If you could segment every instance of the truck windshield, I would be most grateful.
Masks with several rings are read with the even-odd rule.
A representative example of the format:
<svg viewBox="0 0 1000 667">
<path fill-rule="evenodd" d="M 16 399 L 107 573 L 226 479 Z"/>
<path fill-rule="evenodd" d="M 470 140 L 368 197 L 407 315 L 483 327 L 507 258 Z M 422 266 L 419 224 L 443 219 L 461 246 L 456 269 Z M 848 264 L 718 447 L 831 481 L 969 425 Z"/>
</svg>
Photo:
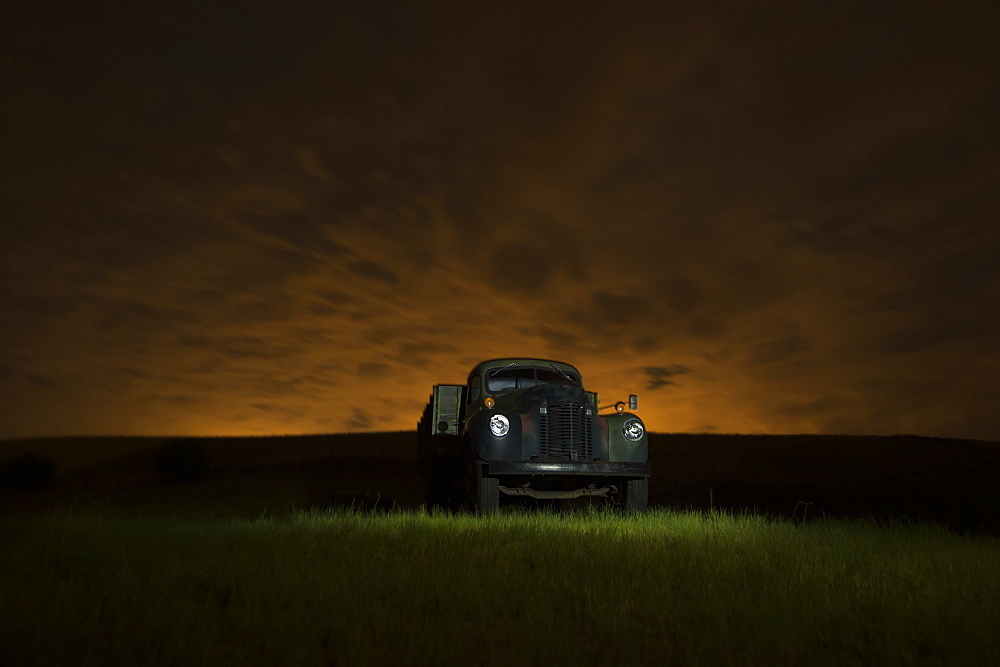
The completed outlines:
<svg viewBox="0 0 1000 667">
<path fill-rule="evenodd" d="M 494 372 L 487 372 L 487 388 L 489 392 L 494 393 L 532 387 L 543 384 L 558 382 L 572 382 L 579 385 L 579 378 L 571 372 L 540 368 L 511 367 L 498 369 Z"/>
</svg>

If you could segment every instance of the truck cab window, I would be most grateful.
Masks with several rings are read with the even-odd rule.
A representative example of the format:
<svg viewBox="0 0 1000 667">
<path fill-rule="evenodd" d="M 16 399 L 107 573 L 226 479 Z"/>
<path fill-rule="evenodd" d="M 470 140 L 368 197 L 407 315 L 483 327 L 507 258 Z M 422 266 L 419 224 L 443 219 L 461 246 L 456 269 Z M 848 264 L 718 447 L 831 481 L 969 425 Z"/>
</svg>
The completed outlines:
<svg viewBox="0 0 1000 667">
<path fill-rule="evenodd" d="M 501 369 L 492 374 L 488 374 L 487 381 L 487 388 L 489 392 L 496 393 L 533 387 L 540 385 L 557 382 L 572 382 L 579 385 L 579 379 L 571 374 L 564 374 L 551 369 L 527 368 L 507 368 Z"/>
<path fill-rule="evenodd" d="M 492 393 L 509 391 L 522 388 L 530 387 L 535 385 L 533 369 L 519 368 L 502 369 L 488 376 L 487 383 L 487 390 Z"/>
<path fill-rule="evenodd" d="M 555 370 L 543 369 L 537 369 L 537 380 L 538 384 L 542 384 L 554 382 L 571 382 L 575 384 L 580 384 L 579 378 L 570 373 L 562 373 Z"/>
</svg>

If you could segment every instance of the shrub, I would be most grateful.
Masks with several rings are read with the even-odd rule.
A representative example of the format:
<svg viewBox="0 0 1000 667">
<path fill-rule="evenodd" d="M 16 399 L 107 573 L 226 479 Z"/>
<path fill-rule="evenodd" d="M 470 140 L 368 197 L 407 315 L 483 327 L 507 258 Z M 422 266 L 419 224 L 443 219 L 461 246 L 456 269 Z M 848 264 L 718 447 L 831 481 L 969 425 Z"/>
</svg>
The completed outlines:
<svg viewBox="0 0 1000 667">
<path fill-rule="evenodd" d="M 0 464 L 0 494 L 23 492 L 51 487 L 54 481 L 56 464 L 53 459 L 30 453 Z"/>
<path fill-rule="evenodd" d="M 168 484 L 180 484 L 196 482 L 206 478 L 210 470 L 208 459 L 203 445 L 194 439 L 176 439 L 165 442 L 159 449 L 154 465 L 162 481 Z"/>
</svg>

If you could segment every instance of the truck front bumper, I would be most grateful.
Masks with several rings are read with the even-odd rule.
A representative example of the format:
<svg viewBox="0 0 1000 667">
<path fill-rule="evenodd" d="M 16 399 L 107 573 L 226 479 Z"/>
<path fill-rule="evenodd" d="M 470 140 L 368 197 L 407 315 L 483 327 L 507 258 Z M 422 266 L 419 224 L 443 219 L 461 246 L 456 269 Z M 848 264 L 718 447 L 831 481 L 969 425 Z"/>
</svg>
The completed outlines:
<svg viewBox="0 0 1000 667">
<path fill-rule="evenodd" d="M 558 462 L 519 461 L 515 462 L 499 461 L 485 462 L 487 476 L 536 475 L 581 476 L 647 478 L 651 476 L 650 464 L 646 462 L 578 462 L 574 461 Z"/>
</svg>

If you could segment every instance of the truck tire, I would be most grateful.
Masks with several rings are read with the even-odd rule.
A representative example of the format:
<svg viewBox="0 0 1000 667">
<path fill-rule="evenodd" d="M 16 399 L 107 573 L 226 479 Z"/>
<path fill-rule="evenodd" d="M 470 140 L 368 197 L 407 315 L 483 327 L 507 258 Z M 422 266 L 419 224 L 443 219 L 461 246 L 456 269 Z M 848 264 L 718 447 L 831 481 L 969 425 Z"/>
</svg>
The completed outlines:
<svg viewBox="0 0 1000 667">
<path fill-rule="evenodd" d="M 477 463 L 475 465 L 476 472 L 475 489 L 475 510 L 477 514 L 484 515 L 496 512 L 499 508 L 499 481 L 497 478 L 485 477 L 482 473 L 482 466 Z"/>
<path fill-rule="evenodd" d="M 627 481 L 623 490 L 624 494 L 622 501 L 622 509 L 627 512 L 643 512 L 647 509 L 648 499 L 648 479 L 642 478 Z"/>
</svg>

